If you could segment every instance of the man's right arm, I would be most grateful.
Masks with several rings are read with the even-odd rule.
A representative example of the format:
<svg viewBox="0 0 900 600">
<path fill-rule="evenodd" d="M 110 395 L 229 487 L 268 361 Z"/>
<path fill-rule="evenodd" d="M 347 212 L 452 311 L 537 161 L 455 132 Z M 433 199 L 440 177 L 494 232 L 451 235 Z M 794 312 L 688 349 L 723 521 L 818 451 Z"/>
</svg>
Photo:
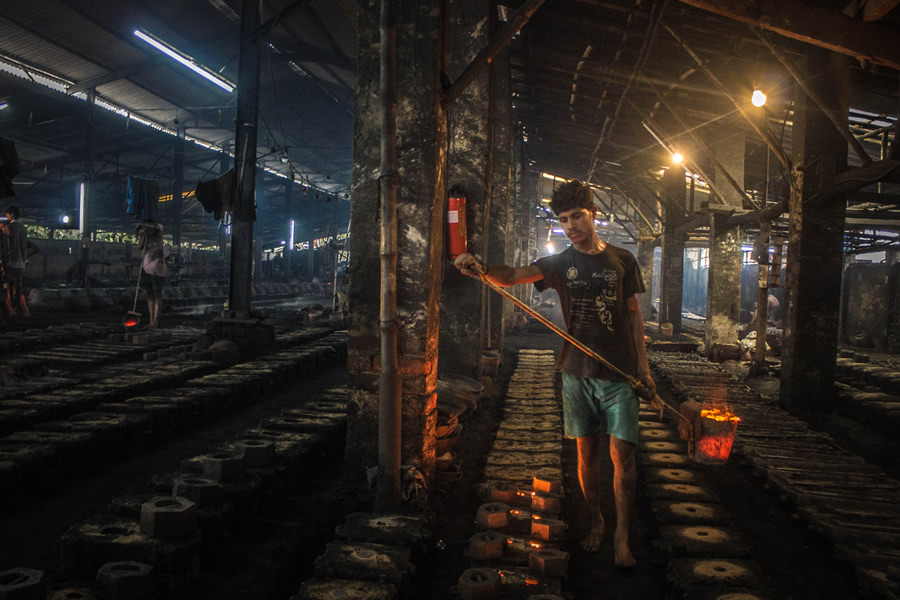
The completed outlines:
<svg viewBox="0 0 900 600">
<path fill-rule="evenodd" d="M 535 264 L 524 267 L 514 267 L 502 264 L 494 265 L 487 265 L 478 262 L 476 258 L 470 254 L 465 253 L 458 256 L 454 262 L 455 267 L 465 274 L 478 277 L 482 275 L 488 280 L 500 287 L 509 287 L 516 284 L 531 283 L 543 279 L 543 273 Z"/>
</svg>

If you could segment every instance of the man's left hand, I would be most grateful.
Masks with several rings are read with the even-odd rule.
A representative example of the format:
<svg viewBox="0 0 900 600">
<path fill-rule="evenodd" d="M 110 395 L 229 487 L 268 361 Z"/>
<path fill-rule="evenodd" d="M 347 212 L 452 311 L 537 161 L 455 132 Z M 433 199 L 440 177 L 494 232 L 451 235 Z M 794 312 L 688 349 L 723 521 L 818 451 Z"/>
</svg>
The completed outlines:
<svg viewBox="0 0 900 600">
<path fill-rule="evenodd" d="M 645 398 L 649 400 L 653 398 L 657 394 L 657 390 L 655 382 L 650 374 L 647 374 L 640 377 L 640 382 L 643 388 L 640 395 Z"/>
</svg>

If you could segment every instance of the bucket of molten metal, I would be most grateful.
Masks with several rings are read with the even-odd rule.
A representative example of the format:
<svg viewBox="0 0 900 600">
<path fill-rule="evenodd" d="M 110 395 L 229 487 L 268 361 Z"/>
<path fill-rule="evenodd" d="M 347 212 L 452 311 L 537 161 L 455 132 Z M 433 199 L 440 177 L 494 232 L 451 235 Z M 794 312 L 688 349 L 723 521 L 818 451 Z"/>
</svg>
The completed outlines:
<svg viewBox="0 0 900 600">
<path fill-rule="evenodd" d="M 684 418 L 679 423 L 679 432 L 682 439 L 688 440 L 689 444 L 688 452 L 691 459 L 697 463 L 718 465 L 725 463 L 730 455 L 740 417 L 731 412 L 725 405 L 719 406 L 702 405 L 692 400 L 681 404 L 679 411 Z"/>
<path fill-rule="evenodd" d="M 141 314 L 137 312 L 133 311 L 128 311 L 122 321 L 126 332 L 130 332 L 136 330 L 140 323 L 141 318 Z"/>
</svg>

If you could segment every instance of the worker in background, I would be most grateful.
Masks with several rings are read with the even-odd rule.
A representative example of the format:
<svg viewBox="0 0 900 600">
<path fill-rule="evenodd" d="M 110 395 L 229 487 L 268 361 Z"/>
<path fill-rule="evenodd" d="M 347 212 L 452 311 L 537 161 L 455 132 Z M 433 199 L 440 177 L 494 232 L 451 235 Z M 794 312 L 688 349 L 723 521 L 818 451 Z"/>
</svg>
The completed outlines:
<svg viewBox="0 0 900 600">
<path fill-rule="evenodd" d="M 767 324 L 777 324 L 781 319 L 781 312 L 780 303 L 776 296 L 769 291 L 767 298 Z M 751 315 L 751 325 L 755 325 L 758 320 L 758 302 L 754 302 L 754 309 Z"/>
<path fill-rule="evenodd" d="M 165 282 L 166 268 L 163 229 L 161 224 L 151 221 L 144 221 L 135 228 L 139 246 L 142 252 L 142 258 L 140 280 L 147 296 L 149 321 L 147 328 L 156 330 L 161 309 L 163 287 Z"/>
<path fill-rule="evenodd" d="M 24 292 L 24 272 L 27 264 L 28 258 L 39 251 L 38 247 L 28 239 L 27 232 L 24 225 L 18 220 L 20 212 L 17 206 L 10 205 L 5 212 L 7 220 L 6 230 L 8 248 L 4 267 L 9 294 L 9 312 L 14 315 L 17 309 L 21 311 L 21 316 L 30 317 L 26 296 Z"/>
<path fill-rule="evenodd" d="M 515 284 L 533 283 L 539 292 L 550 287 L 558 292 L 568 333 L 594 350 L 624 372 L 633 376 L 654 393 L 656 388 L 650 372 L 644 342 L 644 328 L 636 294 L 645 291 L 637 261 L 631 253 L 601 240 L 595 228 L 596 210 L 590 189 L 581 182 L 573 181 L 562 185 L 555 191 L 550 205 L 572 246 L 560 253 L 541 258 L 529 266 L 485 265 L 469 254 L 461 254 L 455 261 L 455 266 L 466 274 L 484 277 L 498 286 L 507 287 Z M 639 400 L 631 386 L 598 362 L 566 342 L 559 357 L 558 368 L 562 373 L 563 389 L 564 430 L 566 437 L 576 439 L 579 481 L 591 515 L 590 533 L 580 543 L 586 551 L 599 551 L 604 536 L 605 522 L 600 506 L 601 482 L 599 461 L 603 452 L 602 414 L 606 416 L 609 451 L 614 467 L 613 488 L 617 515 L 614 542 L 615 565 L 629 568 L 636 564 L 629 542 L 629 528 L 636 487 L 635 449 L 637 444 Z"/>
</svg>

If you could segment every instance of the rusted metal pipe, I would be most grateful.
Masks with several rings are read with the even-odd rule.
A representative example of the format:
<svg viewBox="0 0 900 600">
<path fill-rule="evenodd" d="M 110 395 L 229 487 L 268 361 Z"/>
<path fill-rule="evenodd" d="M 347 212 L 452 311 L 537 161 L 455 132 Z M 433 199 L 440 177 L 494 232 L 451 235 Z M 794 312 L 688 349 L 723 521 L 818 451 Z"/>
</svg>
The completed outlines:
<svg viewBox="0 0 900 600">
<path fill-rule="evenodd" d="M 817 106 L 833 124 L 837 130 L 854 151 L 863 163 L 863 167 L 871 164 L 872 160 L 855 136 L 850 132 L 846 119 L 842 120 L 836 112 L 826 105 L 815 91 L 809 86 L 804 78 L 786 55 L 786 54 L 776 47 L 761 30 L 750 28 L 768 48 L 776 58 L 785 68 L 804 92 Z"/>
<path fill-rule="evenodd" d="M 762 220 L 770 221 L 779 217 L 784 213 L 788 211 L 788 201 L 786 198 L 778 203 L 759 210 L 755 211 L 738 214 L 733 214 L 726 219 L 726 226 L 754 224 Z"/>
<path fill-rule="evenodd" d="M 792 171 L 791 162 L 778 142 L 774 139 L 769 131 L 759 125 L 753 117 L 725 86 L 708 67 L 704 61 L 692 50 L 672 28 L 667 25 L 663 25 L 672 37 L 695 62 L 704 73 L 731 101 L 740 113 L 768 146 L 787 170 Z"/>
<path fill-rule="evenodd" d="M 380 87 L 379 92 L 382 116 L 381 125 L 380 208 L 381 232 L 380 254 L 381 258 L 380 343 L 381 370 L 379 379 L 378 428 L 378 471 L 376 483 L 375 511 L 385 513 L 398 512 L 401 502 L 400 470 L 401 458 L 401 420 L 402 400 L 398 353 L 397 268 L 398 248 L 397 201 L 398 182 L 396 132 L 397 98 L 397 0 L 381 0 L 380 31 Z"/>
<path fill-rule="evenodd" d="M 760 225 L 759 237 L 756 244 L 758 269 L 759 269 L 758 280 L 757 320 L 756 329 L 757 336 L 754 363 L 758 374 L 764 372 L 766 368 L 766 346 L 768 311 L 768 279 L 770 264 L 768 252 L 771 227 L 771 221 L 761 220 Z"/>
<path fill-rule="evenodd" d="M 485 67 L 491 63 L 496 55 L 504 48 L 529 20 L 534 13 L 538 10 L 545 0 L 529 0 L 516 10 L 504 27 L 491 39 L 487 46 L 480 51 L 459 77 L 445 91 L 443 103 L 448 106 L 459 97 Z"/>
</svg>

